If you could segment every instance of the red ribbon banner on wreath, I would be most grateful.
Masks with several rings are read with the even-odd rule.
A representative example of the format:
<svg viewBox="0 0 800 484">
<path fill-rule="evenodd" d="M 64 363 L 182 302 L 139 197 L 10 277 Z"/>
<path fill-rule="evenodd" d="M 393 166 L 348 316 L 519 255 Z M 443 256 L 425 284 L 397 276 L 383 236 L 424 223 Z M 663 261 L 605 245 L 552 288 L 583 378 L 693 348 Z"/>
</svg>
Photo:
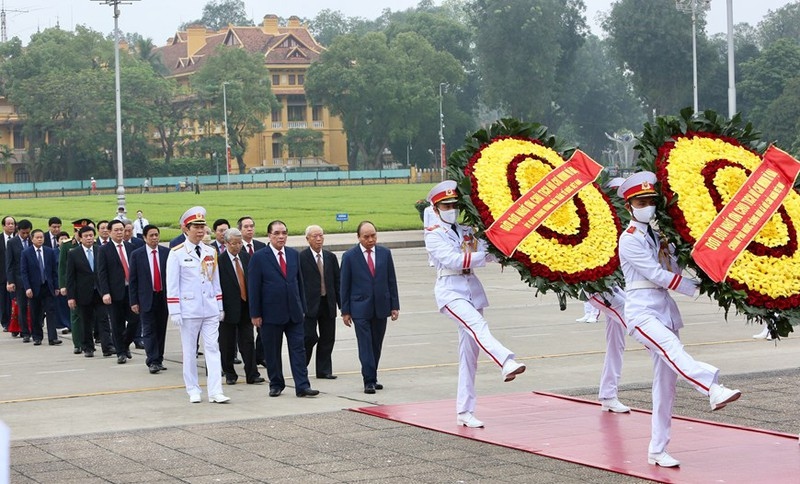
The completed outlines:
<svg viewBox="0 0 800 484">
<path fill-rule="evenodd" d="M 510 257 L 526 237 L 538 227 L 554 211 L 573 197 L 585 186 L 593 182 L 604 168 L 580 150 L 576 150 L 570 159 L 550 172 L 518 199 L 486 230 L 485 234 L 497 249 Z"/>
<path fill-rule="evenodd" d="M 693 259 L 713 281 L 720 282 L 724 280 L 730 267 L 738 256 L 743 251 L 781 205 L 783 201 L 793 188 L 794 181 L 800 172 L 800 163 L 787 153 L 770 145 L 765 154 L 762 162 L 717 215 L 709 227 L 697 241 L 692 252 Z"/>
</svg>

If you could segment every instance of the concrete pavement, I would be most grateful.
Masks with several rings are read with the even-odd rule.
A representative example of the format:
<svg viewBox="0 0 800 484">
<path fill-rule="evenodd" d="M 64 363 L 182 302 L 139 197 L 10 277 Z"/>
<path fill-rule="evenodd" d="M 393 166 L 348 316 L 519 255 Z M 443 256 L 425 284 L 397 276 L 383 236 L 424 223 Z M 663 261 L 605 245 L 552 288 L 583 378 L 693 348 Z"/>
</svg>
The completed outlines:
<svg viewBox="0 0 800 484">
<path fill-rule="evenodd" d="M 323 393 L 317 398 L 297 399 L 289 389 L 279 398 L 267 398 L 267 386 L 238 384 L 224 388 L 233 401 L 227 405 L 189 404 L 181 379 L 179 335 L 175 328 L 168 329 L 166 372 L 151 376 L 145 369 L 143 351 L 133 351 L 134 359 L 124 366 L 109 358 L 88 359 L 72 355 L 70 345 L 33 347 L 3 333 L 0 340 L 0 418 L 12 428 L 11 482 L 459 482 L 632 482 L 636 479 L 399 424 L 343 410 L 351 407 L 454 398 L 457 367 L 457 333 L 451 322 L 436 311 L 432 295 L 434 277 L 421 244 L 421 231 L 379 234 L 379 242 L 392 246 L 400 284 L 401 315 L 387 333 L 379 380 L 387 387 L 373 396 L 363 394 L 353 331 L 339 323 L 333 361 L 338 380 L 310 380 Z M 498 369 L 482 356 L 478 376 L 478 414 L 480 418 L 480 395 L 540 390 L 595 398 L 604 349 L 604 325 L 574 322 L 582 313 L 582 304 L 572 301 L 563 313 L 552 295 L 538 296 L 519 281 L 519 275 L 494 265 L 478 271 L 493 305 L 485 311 L 494 335 L 528 364 L 530 370 L 512 383 L 502 383 Z M 692 356 L 721 368 L 725 385 L 743 389 L 742 400 L 720 412 L 709 413 L 707 399 L 681 383 L 675 414 L 793 433 L 800 430 L 800 371 L 797 364 L 800 337 L 790 337 L 775 344 L 750 338 L 761 328 L 747 326 L 736 316 L 725 322 L 720 310 L 708 301 L 677 297 L 687 323 L 681 337 Z M 625 404 L 649 409 L 650 357 L 634 340 L 628 339 L 620 398 Z M 326 245 L 340 252 L 356 242 L 355 234 L 326 235 Z M 290 246 L 304 246 L 303 237 L 290 237 Z"/>
</svg>

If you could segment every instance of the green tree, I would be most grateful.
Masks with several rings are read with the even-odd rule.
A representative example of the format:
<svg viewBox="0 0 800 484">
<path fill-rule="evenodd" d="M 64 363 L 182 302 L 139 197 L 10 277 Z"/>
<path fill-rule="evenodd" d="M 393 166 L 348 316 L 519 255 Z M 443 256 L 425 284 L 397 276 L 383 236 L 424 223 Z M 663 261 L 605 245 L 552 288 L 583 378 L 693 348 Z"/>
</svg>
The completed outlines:
<svg viewBox="0 0 800 484">
<path fill-rule="evenodd" d="M 283 138 L 283 143 L 288 149 L 290 157 L 295 157 L 299 158 L 299 166 L 303 165 L 303 158 L 316 157 L 322 153 L 323 143 L 323 135 L 320 131 L 309 129 L 289 129 Z"/>
<path fill-rule="evenodd" d="M 767 48 L 776 42 L 781 39 L 788 39 L 792 40 L 796 43 L 800 44 L 800 1 L 796 0 L 773 11 L 770 11 L 758 25 L 758 36 L 760 44 L 763 48 Z"/>
<path fill-rule="evenodd" d="M 308 28 L 319 44 L 326 46 L 330 45 L 336 37 L 351 33 L 354 24 L 358 23 L 359 19 L 345 16 L 340 10 L 322 9 L 318 13 L 314 18 L 307 22 Z"/>
<path fill-rule="evenodd" d="M 263 120 L 279 105 L 271 89 L 270 76 L 261 55 L 249 53 L 240 48 L 223 46 L 219 46 L 215 54 L 209 57 L 205 63 L 192 78 L 192 87 L 197 94 L 200 106 L 196 114 L 198 121 L 206 127 L 206 131 L 210 132 L 211 125 L 222 126 L 225 120 L 223 109 L 223 83 L 226 84 L 225 93 L 227 108 L 228 137 L 232 155 L 236 157 L 240 173 L 245 173 L 245 165 L 243 155 L 247 149 L 248 139 L 264 129 Z"/>
<path fill-rule="evenodd" d="M 741 110 L 751 122 L 758 126 L 767 118 L 771 103 L 783 94 L 787 83 L 796 77 L 800 71 L 800 44 L 788 39 L 783 39 L 775 42 L 761 52 L 759 56 L 742 65 L 740 86 L 741 98 Z"/>
<path fill-rule="evenodd" d="M 531 120 L 546 121 L 550 115 L 563 78 L 558 77 L 571 69 L 575 54 L 587 29 L 582 16 L 585 6 L 581 0 L 545 0 L 534 2 L 527 0 L 474 0 L 470 2 L 471 22 L 475 32 L 475 43 L 479 69 L 483 84 L 486 104 L 499 108 L 514 117 Z"/>
<path fill-rule="evenodd" d="M 438 115 L 438 87 L 443 81 L 455 88 L 463 81 L 463 72 L 457 60 L 449 53 L 435 50 L 425 39 L 413 32 L 403 32 L 390 41 L 384 33 L 372 32 L 364 35 L 350 34 L 338 37 L 318 61 L 310 66 L 305 85 L 307 95 L 315 102 L 327 105 L 333 114 L 341 118 L 350 143 L 356 153 L 367 167 L 375 168 L 381 166 L 381 156 L 392 140 L 404 141 L 415 138 L 422 129 L 422 120 Z"/>
<path fill-rule="evenodd" d="M 184 30 L 189 26 L 195 24 L 200 24 L 211 30 L 217 31 L 227 27 L 229 24 L 237 26 L 250 26 L 254 25 L 253 21 L 247 17 L 246 10 L 246 6 L 244 0 L 210 0 L 203 8 L 203 14 L 199 20 L 187 22 L 181 25 L 180 29 Z"/>
<path fill-rule="evenodd" d="M 800 157 L 800 76 L 797 76 L 787 82 L 781 95 L 771 102 L 760 127 L 764 130 L 764 134 L 767 139 L 776 140 L 778 146 L 793 153 L 795 157 Z"/>
<path fill-rule="evenodd" d="M 650 110 L 654 110 L 659 114 L 677 113 L 681 108 L 692 105 L 692 28 L 690 14 L 678 11 L 672 0 L 619 0 L 613 4 L 610 12 L 602 24 L 612 48 L 613 54 L 620 66 L 630 73 L 631 82 Z M 698 39 L 698 52 L 702 51 L 701 43 L 704 38 L 705 20 L 700 14 L 697 25 Z M 698 85 L 702 86 L 704 82 L 701 78 Z"/>
</svg>

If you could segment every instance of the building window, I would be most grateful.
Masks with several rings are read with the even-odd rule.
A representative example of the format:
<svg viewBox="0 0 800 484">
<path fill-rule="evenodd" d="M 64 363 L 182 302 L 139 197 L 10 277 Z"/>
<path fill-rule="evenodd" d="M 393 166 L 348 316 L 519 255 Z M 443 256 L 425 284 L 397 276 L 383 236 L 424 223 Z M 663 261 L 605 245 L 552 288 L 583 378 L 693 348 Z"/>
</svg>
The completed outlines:
<svg viewBox="0 0 800 484">
<path fill-rule="evenodd" d="M 323 115 L 323 107 L 320 105 L 314 105 L 312 108 L 312 113 L 313 121 L 322 121 Z"/>
<path fill-rule="evenodd" d="M 275 164 L 279 164 L 282 159 L 282 143 L 273 141 L 272 148 L 272 155 L 274 163 Z"/>
<path fill-rule="evenodd" d="M 16 128 L 18 129 L 14 129 L 13 136 L 13 149 L 25 149 L 25 138 L 21 128 Z M 26 174 L 27 177 L 27 171 Z"/>
<path fill-rule="evenodd" d="M 275 86 L 280 85 L 280 76 L 279 74 L 275 74 L 273 75 L 272 76 L 272 84 Z"/>
<path fill-rule="evenodd" d="M 296 83 L 296 78 L 295 74 L 289 74 L 288 77 L 288 81 L 289 85 L 295 85 Z"/>
<path fill-rule="evenodd" d="M 14 183 L 26 183 L 30 181 L 29 173 L 25 167 L 21 167 L 14 172 Z"/>
<path fill-rule="evenodd" d="M 281 109 L 271 110 L 271 118 L 272 122 L 281 122 Z"/>
<path fill-rule="evenodd" d="M 297 84 L 300 85 L 304 85 L 304 75 L 302 74 L 298 74 L 297 77 Z"/>
<path fill-rule="evenodd" d="M 279 47 L 284 48 L 294 47 L 298 45 L 299 45 L 295 38 L 291 37 L 289 37 L 283 41 L 280 45 Z"/>
<path fill-rule="evenodd" d="M 288 108 L 288 121 L 292 122 L 293 121 L 306 121 L 306 105 L 297 106 L 299 105 L 289 105 Z"/>
</svg>

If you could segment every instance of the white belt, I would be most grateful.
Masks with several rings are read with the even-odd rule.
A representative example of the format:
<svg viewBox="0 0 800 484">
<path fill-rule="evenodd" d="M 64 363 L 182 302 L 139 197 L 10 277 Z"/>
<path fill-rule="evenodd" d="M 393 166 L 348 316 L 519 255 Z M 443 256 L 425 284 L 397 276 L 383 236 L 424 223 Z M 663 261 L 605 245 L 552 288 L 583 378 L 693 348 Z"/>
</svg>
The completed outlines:
<svg viewBox="0 0 800 484">
<path fill-rule="evenodd" d="M 455 270 L 444 268 L 440 268 L 442 269 L 438 269 L 437 274 L 439 278 L 448 276 L 461 275 L 468 275 L 472 273 L 472 269 Z"/>
<path fill-rule="evenodd" d="M 635 281 L 626 284 L 625 289 L 626 291 L 630 290 L 643 289 L 664 289 L 664 288 L 651 282 L 647 280 L 638 280 L 640 281 Z"/>
</svg>

